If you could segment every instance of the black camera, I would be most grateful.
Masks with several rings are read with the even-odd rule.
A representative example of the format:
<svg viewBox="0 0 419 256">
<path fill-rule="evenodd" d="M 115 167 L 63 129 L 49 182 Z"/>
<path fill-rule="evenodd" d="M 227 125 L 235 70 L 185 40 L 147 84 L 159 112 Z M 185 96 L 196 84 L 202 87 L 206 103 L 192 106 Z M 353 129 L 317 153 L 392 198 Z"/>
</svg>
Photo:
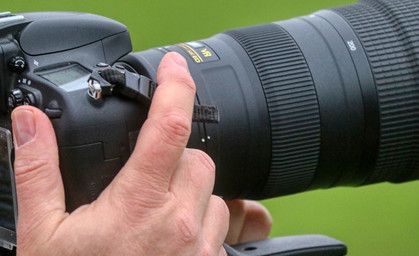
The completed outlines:
<svg viewBox="0 0 419 256">
<path fill-rule="evenodd" d="M 214 193 L 229 198 L 261 199 L 321 188 L 340 186 L 360 186 L 384 181 L 401 182 L 419 179 L 419 0 L 362 0 L 355 4 L 317 12 L 311 15 L 284 21 L 227 31 L 207 39 L 167 46 L 133 53 L 128 29 L 118 22 L 92 14 L 61 12 L 13 14 L 0 13 L 0 95 L 2 159 L 1 193 L 0 223 L 14 223 L 13 203 L 12 142 L 9 112 L 19 105 L 32 105 L 42 110 L 50 117 L 56 133 L 60 156 L 60 165 L 65 188 L 67 209 L 71 211 L 81 205 L 93 201 L 110 182 L 129 157 L 142 124 L 145 120 L 155 84 L 157 66 L 166 53 L 176 51 L 186 58 L 197 87 L 195 106 L 196 116 L 188 146 L 206 151 L 218 166 Z M 106 76 L 107 71 L 117 76 Z"/>
</svg>

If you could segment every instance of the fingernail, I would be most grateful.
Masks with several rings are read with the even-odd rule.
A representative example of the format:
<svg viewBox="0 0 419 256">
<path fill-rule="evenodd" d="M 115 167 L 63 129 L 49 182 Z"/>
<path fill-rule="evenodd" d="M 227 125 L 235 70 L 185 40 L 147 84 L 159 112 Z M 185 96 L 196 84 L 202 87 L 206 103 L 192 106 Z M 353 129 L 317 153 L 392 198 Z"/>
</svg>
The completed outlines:
<svg viewBox="0 0 419 256">
<path fill-rule="evenodd" d="M 188 66 L 186 60 L 185 61 L 184 57 L 177 53 L 173 53 L 175 54 L 172 54 L 172 60 L 181 67 L 188 71 Z"/>
<path fill-rule="evenodd" d="M 31 141 L 32 141 L 35 136 L 36 132 L 36 127 L 33 112 L 26 110 L 18 110 L 14 112 L 12 117 L 13 121 L 12 123 L 15 140 L 17 147 L 20 147 Z"/>
</svg>

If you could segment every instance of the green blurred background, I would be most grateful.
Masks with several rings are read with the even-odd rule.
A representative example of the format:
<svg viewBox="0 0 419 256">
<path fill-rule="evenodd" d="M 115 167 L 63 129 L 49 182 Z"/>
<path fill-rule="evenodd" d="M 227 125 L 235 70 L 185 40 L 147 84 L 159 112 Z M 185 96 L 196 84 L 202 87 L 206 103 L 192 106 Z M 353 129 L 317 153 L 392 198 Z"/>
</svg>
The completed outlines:
<svg viewBox="0 0 419 256">
<path fill-rule="evenodd" d="M 349 248 L 349 255 L 419 255 L 419 181 L 400 185 L 383 184 L 357 188 L 341 188 L 311 192 L 263 201 L 274 217 L 274 225 L 271 236 L 277 236 L 314 233 L 326 234 L 346 242 Z M 304 15 L 323 8 L 353 3 L 352 0 L 269 0 L 250 1 L 246 0 L 178 1 L 161 0 L 151 1 L 144 0 L 128 1 L 105 0 L 99 1 L 88 1 L 84 0 L 62 1 L 39 0 L 35 1 L 11 0 L 0 0 L 1 11 L 21 12 L 54 10 L 87 12 L 94 13 L 109 17 L 124 23 L 130 30 L 135 51 L 153 47 L 204 38 L 228 29 L 290 18 L 299 15 Z"/>
</svg>

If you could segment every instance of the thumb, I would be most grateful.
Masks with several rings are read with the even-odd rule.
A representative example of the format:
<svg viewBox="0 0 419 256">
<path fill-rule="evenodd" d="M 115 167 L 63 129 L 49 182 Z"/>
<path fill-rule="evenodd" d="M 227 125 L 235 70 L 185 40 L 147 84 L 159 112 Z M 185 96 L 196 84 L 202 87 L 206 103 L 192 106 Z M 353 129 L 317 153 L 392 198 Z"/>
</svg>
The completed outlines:
<svg viewBox="0 0 419 256">
<path fill-rule="evenodd" d="M 27 106 L 23 106 L 14 110 L 12 114 L 12 121 L 15 149 L 15 160 L 14 165 L 18 204 L 19 222 L 19 227 L 24 226 L 27 228 L 35 224 L 39 224 L 46 218 L 51 217 L 51 213 L 64 213 L 65 209 L 63 185 L 59 169 L 58 150 L 53 128 L 47 116 L 41 110 Z"/>
</svg>

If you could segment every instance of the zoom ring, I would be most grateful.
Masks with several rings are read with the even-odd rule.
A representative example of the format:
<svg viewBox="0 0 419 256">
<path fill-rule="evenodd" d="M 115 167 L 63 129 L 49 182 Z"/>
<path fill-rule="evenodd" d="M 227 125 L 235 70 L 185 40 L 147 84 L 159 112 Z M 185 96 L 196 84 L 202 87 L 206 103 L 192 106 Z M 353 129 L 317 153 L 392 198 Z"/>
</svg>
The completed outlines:
<svg viewBox="0 0 419 256">
<path fill-rule="evenodd" d="M 380 131 L 379 148 L 377 162 L 373 174 L 366 180 L 365 184 L 387 181 L 399 182 L 419 178 L 419 0 L 363 0 L 356 4 L 333 9 L 346 19 L 358 35 L 366 51 L 372 70 L 375 79 L 379 101 L 380 115 Z"/>
<path fill-rule="evenodd" d="M 225 32 L 241 44 L 251 59 L 259 76 L 266 98 L 270 118 L 272 142 L 271 167 L 264 190 L 260 195 L 263 198 L 294 193 L 307 189 L 313 179 L 319 158 L 320 138 L 320 122 L 318 101 L 312 77 L 303 54 L 289 34 L 278 25 L 270 24 L 256 26 L 233 30 Z"/>
</svg>

